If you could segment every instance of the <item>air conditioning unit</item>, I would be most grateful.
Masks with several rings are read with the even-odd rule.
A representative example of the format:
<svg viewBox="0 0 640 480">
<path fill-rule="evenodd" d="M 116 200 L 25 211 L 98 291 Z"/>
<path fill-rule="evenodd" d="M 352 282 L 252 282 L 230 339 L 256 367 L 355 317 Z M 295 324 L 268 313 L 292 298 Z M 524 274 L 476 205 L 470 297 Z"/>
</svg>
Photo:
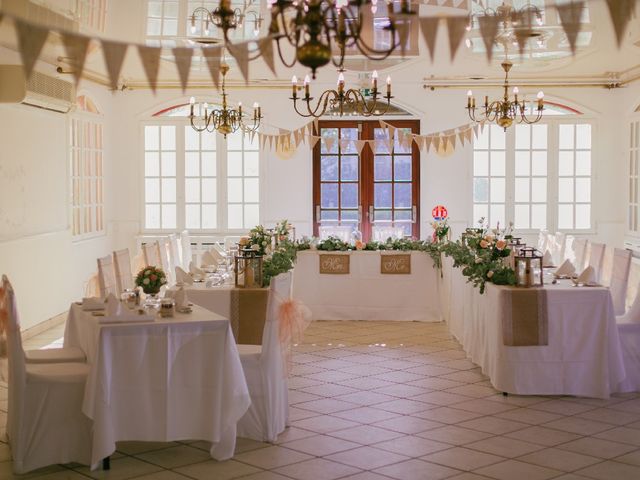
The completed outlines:
<svg viewBox="0 0 640 480">
<path fill-rule="evenodd" d="M 74 84 L 34 71 L 28 81 L 25 77 L 23 67 L 19 65 L 0 65 L 0 103 L 20 103 L 66 114 L 74 107 L 76 96 Z"/>
</svg>

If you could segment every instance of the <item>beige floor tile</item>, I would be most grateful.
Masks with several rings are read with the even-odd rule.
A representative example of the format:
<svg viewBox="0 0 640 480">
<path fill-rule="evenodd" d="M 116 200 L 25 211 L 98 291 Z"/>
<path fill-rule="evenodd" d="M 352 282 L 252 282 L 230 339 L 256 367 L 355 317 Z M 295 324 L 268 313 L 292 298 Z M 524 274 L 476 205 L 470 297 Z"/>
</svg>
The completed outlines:
<svg viewBox="0 0 640 480">
<path fill-rule="evenodd" d="M 438 451 L 451 448 L 449 444 L 436 441 L 415 436 L 406 435 L 401 437 L 375 444 L 374 447 L 400 454 L 412 457 L 419 457 Z"/>
<path fill-rule="evenodd" d="M 291 426 L 285 429 L 285 431 L 278 435 L 278 439 L 273 443 L 280 444 L 295 440 L 312 436 L 316 435 L 318 433 L 312 431 L 299 428 Z"/>
<path fill-rule="evenodd" d="M 545 402 L 537 403 L 531 406 L 531 408 L 564 415 L 574 415 L 595 409 L 592 405 L 587 405 L 567 400 L 559 400 L 550 400 Z"/>
<path fill-rule="evenodd" d="M 279 468 L 275 471 L 298 480 L 332 480 L 357 473 L 361 470 L 360 469 L 320 458 L 316 458 L 309 460 Z"/>
<path fill-rule="evenodd" d="M 211 458 L 210 454 L 202 450 L 185 445 L 181 445 L 166 449 L 137 454 L 136 458 L 140 459 L 158 466 L 169 469 L 210 460 Z"/>
<path fill-rule="evenodd" d="M 640 414 L 636 414 L 607 408 L 599 408 L 578 414 L 577 417 L 623 426 L 627 426 L 632 423 L 640 421 Z"/>
<path fill-rule="evenodd" d="M 182 467 L 175 469 L 176 471 L 196 480 L 209 480 L 213 479 L 220 480 L 229 480 L 260 472 L 260 468 L 233 460 L 229 460 L 223 462 L 209 461 Z"/>
<path fill-rule="evenodd" d="M 400 416 L 395 413 L 377 409 L 372 407 L 359 407 L 354 409 L 334 413 L 333 415 L 340 418 L 365 424 L 370 424 Z"/>
<path fill-rule="evenodd" d="M 340 480 L 389 480 L 390 477 L 385 476 L 369 471 L 365 471 L 351 476 L 351 475 Z"/>
<path fill-rule="evenodd" d="M 369 446 L 364 446 L 359 448 L 342 452 L 328 456 L 327 459 L 362 469 L 376 469 L 383 466 L 407 460 L 407 456 L 398 454 Z"/>
<path fill-rule="evenodd" d="M 582 435 L 592 435 L 610 429 L 612 425 L 576 417 L 565 417 L 565 418 L 557 420 L 544 424 L 545 427 L 552 428 Z"/>
<path fill-rule="evenodd" d="M 490 387 L 482 386 L 475 384 L 469 384 L 461 386 L 455 387 L 446 390 L 446 392 L 469 396 L 475 398 L 483 398 L 498 394 L 496 390 Z"/>
<path fill-rule="evenodd" d="M 405 434 L 394 431 L 369 425 L 363 425 L 333 432 L 329 434 L 331 436 L 358 443 L 362 445 L 369 445 L 399 437 Z"/>
<path fill-rule="evenodd" d="M 321 399 L 323 397 L 298 390 L 291 390 L 288 394 L 289 401 L 289 405 L 294 405 L 300 403 L 312 401 Z"/>
<path fill-rule="evenodd" d="M 558 445 L 558 448 L 601 458 L 606 459 L 610 459 L 630 452 L 636 449 L 634 446 L 591 437 L 586 437 Z"/>
<path fill-rule="evenodd" d="M 572 472 L 585 467 L 601 462 L 601 459 L 577 453 L 558 449 L 549 448 L 519 457 L 518 460 L 567 472 Z"/>
<path fill-rule="evenodd" d="M 292 421 L 292 426 L 318 433 L 325 433 L 343 429 L 360 425 L 359 423 L 328 415 L 323 415 L 293 422 Z"/>
<path fill-rule="evenodd" d="M 395 399 L 395 397 L 378 393 L 371 391 L 356 391 L 356 392 L 338 396 L 333 398 L 339 400 L 344 401 L 363 406 L 368 406 L 376 404 L 390 401 Z"/>
<path fill-rule="evenodd" d="M 415 434 L 439 427 L 443 426 L 443 424 L 429 420 L 424 419 L 413 416 L 400 416 L 378 422 L 373 425 L 383 428 L 407 434 Z"/>
<path fill-rule="evenodd" d="M 453 425 L 449 425 L 442 427 L 433 429 L 416 434 L 418 436 L 458 446 L 478 441 L 492 436 L 492 434 L 464 428 Z"/>
<path fill-rule="evenodd" d="M 357 364 L 346 368 L 340 369 L 339 371 L 349 374 L 353 374 L 359 376 L 365 376 L 370 377 L 377 378 L 377 374 L 384 374 L 393 373 L 393 370 L 376 365 L 367 365 Z"/>
<path fill-rule="evenodd" d="M 637 431 L 639 430 L 622 427 L 618 427 L 613 429 L 602 432 L 595 435 L 594 436 L 598 438 L 621 443 L 625 443 L 640 447 L 640 432 Z"/>
<path fill-rule="evenodd" d="M 564 418 L 560 415 L 530 408 L 519 408 L 496 414 L 495 417 L 510 420 L 516 421 L 533 425 L 537 425 Z"/>
<path fill-rule="evenodd" d="M 375 374 L 371 374 L 372 377 L 378 379 L 391 382 L 405 384 L 414 381 L 420 380 L 424 378 L 423 376 L 408 372 L 404 371 L 397 371 L 391 371 L 391 372 Z"/>
<path fill-rule="evenodd" d="M 518 408 L 516 406 L 508 404 L 492 401 L 485 399 L 474 399 L 458 403 L 455 404 L 454 408 L 481 414 L 484 415 L 491 415 L 504 412 Z"/>
<path fill-rule="evenodd" d="M 506 437 L 517 439 L 550 447 L 582 438 L 579 435 L 538 426 L 533 426 L 531 427 L 506 434 Z"/>
<path fill-rule="evenodd" d="M 625 411 L 631 413 L 640 413 L 640 398 L 635 398 L 633 399 L 614 404 L 609 407 L 610 408 L 617 410 Z"/>
<path fill-rule="evenodd" d="M 461 470 L 469 471 L 503 461 L 506 459 L 499 456 L 459 447 L 455 447 L 430 454 L 422 457 L 423 460 Z"/>
<path fill-rule="evenodd" d="M 414 397 L 431 391 L 423 388 L 410 385 L 400 384 L 393 384 L 385 387 L 373 389 L 374 392 L 392 396 L 397 398 L 401 398 Z"/>
<path fill-rule="evenodd" d="M 149 474 L 138 477 L 135 477 L 135 480 L 189 480 L 190 477 L 185 476 L 174 471 L 168 470 L 163 471 Z M 53 480 L 55 479 L 41 478 L 40 480 Z M 69 480 L 74 480 L 76 479 L 69 478 Z"/>
<path fill-rule="evenodd" d="M 446 367 L 438 365 L 429 365 L 425 364 L 405 370 L 406 372 L 413 373 L 420 375 L 429 376 L 437 376 L 449 374 L 458 372 L 456 369 Z"/>
<path fill-rule="evenodd" d="M 312 374 L 306 375 L 302 377 L 312 381 L 327 382 L 335 383 L 342 382 L 354 379 L 358 379 L 360 378 L 357 374 L 352 374 L 336 370 L 326 370 L 321 372 Z M 335 362 L 340 360 L 326 360 L 328 361 Z"/>
<path fill-rule="evenodd" d="M 374 408 L 383 410 L 395 413 L 407 415 L 423 411 L 434 408 L 434 406 L 413 400 L 412 399 L 401 399 L 396 399 L 374 405 Z"/>
<path fill-rule="evenodd" d="M 578 471 L 575 473 L 591 478 L 599 480 L 634 480 L 640 478 L 640 467 L 632 465 L 611 461 L 606 461 Z"/>
<path fill-rule="evenodd" d="M 134 455 L 150 451 L 156 450 L 160 450 L 168 448 L 179 445 L 178 443 L 174 442 L 147 442 L 129 441 L 124 442 L 116 442 L 116 451 L 129 455 Z"/>
<path fill-rule="evenodd" d="M 633 465 L 640 466 L 640 450 L 635 451 L 615 458 L 615 461 L 629 464 Z"/>
<path fill-rule="evenodd" d="M 279 446 L 273 446 L 248 452 L 236 456 L 234 460 L 263 469 L 272 469 L 306 460 L 311 458 L 309 455 Z"/>
<path fill-rule="evenodd" d="M 330 384 L 323 384 L 312 386 L 307 387 L 300 389 L 300 391 L 320 396 L 329 397 L 335 397 L 341 395 L 358 392 L 357 389 L 341 385 L 334 384 L 328 383 Z"/>
<path fill-rule="evenodd" d="M 458 426 L 465 428 L 468 428 L 497 435 L 501 435 L 528 427 L 528 424 L 499 418 L 490 416 L 484 416 L 482 417 L 459 423 Z"/>
<path fill-rule="evenodd" d="M 340 381 L 334 382 L 339 384 L 360 390 L 369 390 L 380 389 L 388 386 L 395 385 L 394 383 L 378 379 L 367 377 L 363 377 L 359 378 L 356 378 L 349 381 Z M 386 393 L 384 392 L 378 392 L 381 393 Z"/>
<path fill-rule="evenodd" d="M 443 423 L 450 424 L 455 424 L 483 416 L 480 414 L 447 407 L 440 407 L 437 408 L 417 413 L 414 416 L 430 420 L 436 420 Z"/>
<path fill-rule="evenodd" d="M 321 457 L 342 451 L 352 449 L 361 446 L 360 444 L 345 440 L 324 435 L 318 435 L 314 436 L 292 441 L 281 445 L 294 450 L 312 455 L 317 457 Z"/>
<path fill-rule="evenodd" d="M 137 459 L 132 457 L 122 457 L 111 461 L 111 469 L 107 471 L 100 469 L 91 472 L 88 467 L 84 466 L 74 470 L 83 475 L 97 479 L 114 480 L 123 480 L 162 471 L 161 467 Z"/>
<path fill-rule="evenodd" d="M 272 471 L 262 471 L 250 475 L 241 477 L 241 480 L 290 480 L 290 477 L 286 477 Z"/>
<path fill-rule="evenodd" d="M 539 466 L 513 460 L 506 461 L 478 469 L 476 473 L 500 480 L 512 480 L 516 479 L 537 480 L 544 480 L 556 477 L 563 472 Z"/>
<path fill-rule="evenodd" d="M 443 375 L 441 378 L 465 383 L 474 383 L 489 379 L 488 377 L 480 373 L 471 371 L 463 371 L 461 372 L 455 372 Z"/>
<path fill-rule="evenodd" d="M 19 475 L 13 473 L 11 462 L 0 462 L 0 478 L 3 480 L 30 480 L 30 479 L 55 473 L 69 471 L 60 465 L 54 465 L 42 468 L 26 474 Z"/>
<path fill-rule="evenodd" d="M 461 472 L 460 471 L 432 463 L 427 462 L 417 459 L 413 459 L 407 461 L 376 469 L 376 472 L 400 480 L 438 480 L 451 477 Z"/>
<path fill-rule="evenodd" d="M 423 378 L 409 382 L 408 381 L 408 385 L 424 388 L 430 391 L 437 390 L 444 390 L 466 385 L 465 383 L 451 380 L 448 380 L 441 377 L 423 377 Z"/>
<path fill-rule="evenodd" d="M 509 458 L 515 458 L 542 449 L 542 447 L 531 443 L 522 441 L 499 436 L 492 437 L 468 444 L 466 447 L 472 449 L 492 454 Z"/>
<path fill-rule="evenodd" d="M 297 404 L 296 407 L 302 409 L 322 414 L 328 414 L 345 410 L 349 410 L 358 406 L 355 404 L 338 400 L 334 398 L 323 398 L 323 399 Z"/>
<path fill-rule="evenodd" d="M 321 415 L 321 413 L 305 409 L 299 408 L 296 406 L 290 406 L 289 411 L 289 421 L 292 422 Z"/>
<path fill-rule="evenodd" d="M 460 474 L 449 478 L 448 480 L 487 480 L 488 477 L 479 475 L 471 472 L 465 472 Z"/>
<path fill-rule="evenodd" d="M 441 391 L 434 391 L 413 397 L 413 399 L 427 403 L 440 406 L 448 406 L 458 404 L 467 401 L 471 401 L 470 397 L 456 394 L 448 393 Z"/>
</svg>

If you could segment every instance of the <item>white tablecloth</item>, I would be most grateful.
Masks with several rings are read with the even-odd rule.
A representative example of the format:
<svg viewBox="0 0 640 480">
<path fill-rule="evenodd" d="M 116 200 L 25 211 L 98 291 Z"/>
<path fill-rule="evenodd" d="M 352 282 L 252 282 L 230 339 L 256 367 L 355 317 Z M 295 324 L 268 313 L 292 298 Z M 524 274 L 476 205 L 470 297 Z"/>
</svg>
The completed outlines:
<svg viewBox="0 0 640 480">
<path fill-rule="evenodd" d="M 446 312 L 451 333 L 461 342 L 465 351 L 474 363 L 478 364 L 496 389 L 514 394 L 569 395 L 604 398 L 619 390 L 620 384 L 625 377 L 624 367 L 611 297 L 607 287 L 573 287 L 564 281 L 556 285 L 546 285 L 548 306 L 549 342 L 548 346 L 524 346 L 512 347 L 503 345 L 500 292 L 510 287 L 488 284 L 483 295 L 465 280 L 459 269 L 451 268 L 451 262 L 447 259 L 444 263 L 445 274 L 441 291 L 444 299 L 448 299 L 449 307 Z"/>
<path fill-rule="evenodd" d="M 100 324 L 98 319 L 74 304 L 70 310 L 65 332 L 65 346 L 78 346 L 86 353 L 91 369 L 85 390 L 83 411 L 94 423 L 92 454 L 92 468 L 96 467 L 102 459 L 115 451 L 116 441 L 127 440 L 150 441 L 168 441 L 194 439 L 205 440 L 212 442 L 211 457 L 220 460 L 228 459 L 234 454 L 237 423 L 251 403 L 238 353 L 228 320 L 216 314 L 196 306 L 192 314 L 178 314 L 173 318 L 158 319 L 154 322 L 115 324 Z"/>
<path fill-rule="evenodd" d="M 428 254 L 421 252 L 394 252 L 411 254 L 411 274 L 380 274 L 380 251 L 358 251 L 346 253 L 350 257 L 350 274 L 319 274 L 319 253 L 315 251 L 303 251 L 298 253 L 296 265 L 294 270 L 293 297 L 302 302 L 311 309 L 314 320 L 394 320 L 417 321 L 441 321 L 442 317 L 438 292 L 438 283 L 439 271 L 433 267 L 433 262 Z"/>
</svg>

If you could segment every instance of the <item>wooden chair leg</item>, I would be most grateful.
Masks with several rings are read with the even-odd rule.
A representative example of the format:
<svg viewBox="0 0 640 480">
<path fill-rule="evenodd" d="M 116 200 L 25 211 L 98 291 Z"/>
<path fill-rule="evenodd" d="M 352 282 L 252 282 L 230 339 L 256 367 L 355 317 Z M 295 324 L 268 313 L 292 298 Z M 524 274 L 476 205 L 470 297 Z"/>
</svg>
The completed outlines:
<svg viewBox="0 0 640 480">
<path fill-rule="evenodd" d="M 103 470 L 110 470 L 110 457 L 105 457 L 102 462 Z"/>
</svg>

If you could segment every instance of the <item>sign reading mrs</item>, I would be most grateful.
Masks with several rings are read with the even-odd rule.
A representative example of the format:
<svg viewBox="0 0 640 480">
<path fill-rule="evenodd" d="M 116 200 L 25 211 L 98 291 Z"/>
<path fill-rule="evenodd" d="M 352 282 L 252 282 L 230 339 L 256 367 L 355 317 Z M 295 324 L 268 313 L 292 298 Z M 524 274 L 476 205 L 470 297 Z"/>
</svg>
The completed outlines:
<svg viewBox="0 0 640 480">
<path fill-rule="evenodd" d="M 390 255 L 381 255 L 381 274 L 411 274 L 411 254 L 394 254 Z"/>
<path fill-rule="evenodd" d="M 350 255 L 334 254 L 321 254 L 319 257 L 319 270 L 320 274 L 350 274 Z"/>
</svg>

